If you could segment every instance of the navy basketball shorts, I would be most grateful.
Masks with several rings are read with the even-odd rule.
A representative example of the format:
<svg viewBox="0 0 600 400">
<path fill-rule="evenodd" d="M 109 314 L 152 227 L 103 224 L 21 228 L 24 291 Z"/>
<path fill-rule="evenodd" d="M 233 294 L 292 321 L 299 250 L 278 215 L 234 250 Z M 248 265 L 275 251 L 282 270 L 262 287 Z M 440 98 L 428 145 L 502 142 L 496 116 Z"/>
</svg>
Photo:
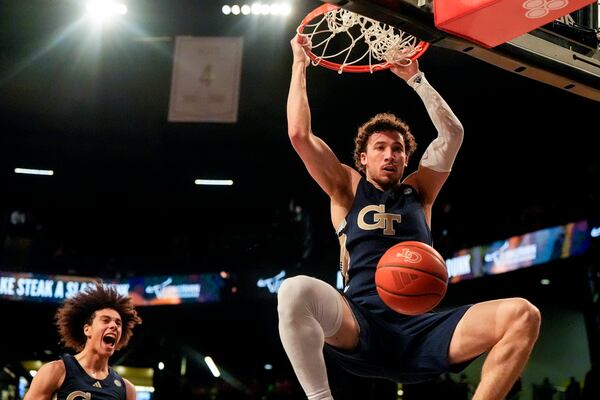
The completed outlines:
<svg viewBox="0 0 600 400">
<path fill-rule="evenodd" d="M 385 306 L 376 294 L 351 299 L 344 295 L 356 318 L 360 328 L 359 342 L 356 348 L 349 351 L 341 350 L 325 344 L 324 351 L 327 360 L 335 362 L 347 371 L 358 376 L 382 378 L 401 383 L 415 383 L 431 379 L 445 372 L 460 372 L 474 360 L 454 365 L 449 365 L 448 354 L 451 338 L 459 321 L 471 305 L 462 306 L 446 311 L 431 312 L 415 316 L 408 316 L 399 314 Z"/>
</svg>

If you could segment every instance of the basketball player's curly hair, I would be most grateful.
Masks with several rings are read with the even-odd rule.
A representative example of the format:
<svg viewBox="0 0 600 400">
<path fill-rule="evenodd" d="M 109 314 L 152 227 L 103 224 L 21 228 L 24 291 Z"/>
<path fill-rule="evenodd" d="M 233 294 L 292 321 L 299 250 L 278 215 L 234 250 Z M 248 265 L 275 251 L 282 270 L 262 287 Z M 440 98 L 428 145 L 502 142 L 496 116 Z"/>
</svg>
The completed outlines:
<svg viewBox="0 0 600 400">
<path fill-rule="evenodd" d="M 130 298 L 119 294 L 115 288 L 106 286 L 98 282 L 94 285 L 91 285 L 71 298 L 65 301 L 55 314 L 55 321 L 63 346 L 79 351 L 83 349 L 87 339 L 83 331 L 84 324 L 92 324 L 96 311 L 108 308 L 117 311 L 122 321 L 122 335 L 115 348 L 120 349 L 127 345 L 133 333 L 133 328 L 143 322 L 138 315 Z"/>
<path fill-rule="evenodd" d="M 356 167 L 361 173 L 366 173 L 365 167 L 361 162 L 361 153 L 366 152 L 368 140 L 371 135 L 376 132 L 389 131 L 395 131 L 400 133 L 404 139 L 405 145 L 405 152 L 407 156 L 411 156 L 417 148 L 417 144 L 415 139 L 406 123 L 393 114 L 389 113 L 379 113 L 358 128 L 357 134 L 355 138 L 355 147 L 353 157 Z"/>
</svg>

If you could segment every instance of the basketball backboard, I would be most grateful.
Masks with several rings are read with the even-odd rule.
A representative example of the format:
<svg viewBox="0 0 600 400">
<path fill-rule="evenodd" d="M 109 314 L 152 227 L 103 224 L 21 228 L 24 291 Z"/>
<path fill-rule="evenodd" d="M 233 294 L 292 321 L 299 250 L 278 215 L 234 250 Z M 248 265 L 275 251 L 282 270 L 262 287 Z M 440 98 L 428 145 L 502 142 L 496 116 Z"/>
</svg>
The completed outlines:
<svg viewBox="0 0 600 400">
<path fill-rule="evenodd" d="M 325 0 L 326 3 L 331 3 L 352 11 L 397 27 L 437 46 L 454 50 L 471 56 L 517 74 L 551 85 L 581 96 L 600 101 L 600 73 L 599 26 L 598 3 L 594 3 L 554 21 L 492 48 L 482 46 L 468 40 L 437 29 L 434 22 L 433 0 Z M 499 19 L 499 23 L 509 24 L 509 21 L 503 21 Z"/>
</svg>

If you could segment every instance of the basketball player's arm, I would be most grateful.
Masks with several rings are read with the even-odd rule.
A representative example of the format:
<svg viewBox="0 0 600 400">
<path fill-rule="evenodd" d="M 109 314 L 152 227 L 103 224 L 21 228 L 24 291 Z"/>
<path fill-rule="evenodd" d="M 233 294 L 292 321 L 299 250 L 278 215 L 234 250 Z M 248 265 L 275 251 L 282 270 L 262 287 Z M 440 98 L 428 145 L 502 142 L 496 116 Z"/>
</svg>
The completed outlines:
<svg viewBox="0 0 600 400">
<path fill-rule="evenodd" d="M 58 360 L 46 364 L 41 367 L 33 379 L 29 388 L 23 400 L 50 400 L 53 398 L 54 394 L 60 387 L 64 381 L 65 373 L 65 368 L 62 360 Z"/>
<path fill-rule="evenodd" d="M 136 400 L 136 392 L 135 387 L 131 382 L 124 378 L 123 379 L 125 383 L 126 391 L 126 400 Z"/>
<path fill-rule="evenodd" d="M 296 35 L 291 42 L 294 57 L 287 107 L 288 134 L 293 147 L 300 157 L 311 176 L 330 197 L 334 203 L 344 202 L 344 198 L 350 192 L 352 179 L 352 169 L 341 164 L 339 160 L 327 144 L 321 139 L 313 134 L 311 127 L 311 117 L 306 86 L 306 69 L 310 61 L 303 48 L 307 44 L 298 40 L 306 41 L 306 38 Z"/>
<path fill-rule="evenodd" d="M 416 92 L 422 100 L 439 135 L 427 147 L 420 161 L 418 170 L 407 178 L 406 182 L 416 186 L 426 207 L 430 207 L 450 173 L 452 166 L 463 140 L 464 132 L 462 125 L 449 106 L 436 90 L 429 84 L 423 73 L 418 70 L 418 65 L 415 61 L 412 67 L 395 67 L 391 70 L 405 80 Z"/>
</svg>

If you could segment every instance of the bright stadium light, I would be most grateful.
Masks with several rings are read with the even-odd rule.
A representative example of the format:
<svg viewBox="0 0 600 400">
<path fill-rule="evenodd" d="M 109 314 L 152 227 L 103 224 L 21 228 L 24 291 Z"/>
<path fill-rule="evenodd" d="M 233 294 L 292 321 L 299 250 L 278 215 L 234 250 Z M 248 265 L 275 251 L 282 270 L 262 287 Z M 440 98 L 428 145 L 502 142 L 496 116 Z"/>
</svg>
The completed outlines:
<svg viewBox="0 0 600 400">
<path fill-rule="evenodd" d="M 276 15 L 280 14 L 280 5 L 275 3 L 269 5 L 269 13 L 273 15 Z"/>
<path fill-rule="evenodd" d="M 196 185 L 208 185 L 225 186 L 229 186 L 233 185 L 233 180 L 225 180 L 205 179 L 196 179 L 195 182 Z"/>
<path fill-rule="evenodd" d="M 89 18 L 95 21 L 99 22 L 103 22 L 111 19 L 117 16 L 125 15 L 127 12 L 127 6 L 120 2 L 113 0 L 89 0 L 86 4 L 86 13 Z"/>
<path fill-rule="evenodd" d="M 282 3 L 281 5 L 280 3 L 280 14 L 283 15 L 288 15 L 290 14 L 292 9 L 291 8 L 290 4 L 286 3 Z"/>
<path fill-rule="evenodd" d="M 210 356 L 206 356 L 205 358 L 204 356 L 204 360 L 209 369 L 213 375 L 213 376 L 217 378 L 220 377 L 221 374 L 217 366 L 214 362 L 212 358 Z"/>
<path fill-rule="evenodd" d="M 222 6 L 222 12 L 226 15 L 239 15 L 241 14 L 245 16 L 252 14 L 257 16 L 264 15 L 266 16 L 271 15 L 278 15 L 285 16 L 291 13 L 291 5 L 287 2 L 278 2 L 268 3 L 256 2 L 249 4 L 235 4 Z"/>
<path fill-rule="evenodd" d="M 16 168 L 15 167 L 14 172 L 18 174 L 40 175 L 50 176 L 54 175 L 54 171 L 52 170 L 33 169 L 27 168 Z"/>
</svg>

